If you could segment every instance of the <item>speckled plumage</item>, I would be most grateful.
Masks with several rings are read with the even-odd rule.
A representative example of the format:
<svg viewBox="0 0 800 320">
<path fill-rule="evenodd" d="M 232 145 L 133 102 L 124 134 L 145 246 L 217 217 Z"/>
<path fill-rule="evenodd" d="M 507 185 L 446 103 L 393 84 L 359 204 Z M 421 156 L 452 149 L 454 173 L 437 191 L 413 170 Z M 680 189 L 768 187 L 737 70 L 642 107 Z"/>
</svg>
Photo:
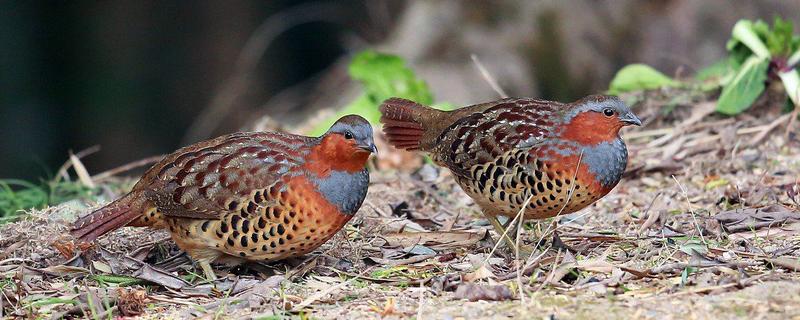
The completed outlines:
<svg viewBox="0 0 800 320">
<path fill-rule="evenodd" d="M 618 132 L 623 125 L 641 123 L 618 98 L 606 96 L 591 96 L 569 104 L 526 98 L 510 98 L 466 107 L 448 112 L 432 109 L 407 100 L 393 98 L 385 101 L 381 108 L 384 130 L 391 144 L 399 148 L 428 152 L 436 163 L 451 170 L 462 188 L 490 216 L 502 215 L 515 216 L 527 199 L 531 199 L 525 210 L 525 218 L 544 218 L 574 212 L 587 206 L 608 193 L 619 181 L 627 163 L 627 150 Z M 610 116 L 603 112 L 614 112 Z"/>
<path fill-rule="evenodd" d="M 357 116 L 348 116 L 339 120 L 325 135 L 316 138 L 273 132 L 256 132 L 236 133 L 197 143 L 174 152 L 149 169 L 129 194 L 75 222 L 72 233 L 81 240 L 90 241 L 107 232 L 126 225 L 168 229 L 177 245 L 198 261 L 235 263 L 244 260 L 277 260 L 310 252 L 332 237 L 357 211 L 366 195 L 369 179 L 365 166 L 370 153 L 375 151 L 372 139 L 372 129 L 366 120 Z"/>
</svg>

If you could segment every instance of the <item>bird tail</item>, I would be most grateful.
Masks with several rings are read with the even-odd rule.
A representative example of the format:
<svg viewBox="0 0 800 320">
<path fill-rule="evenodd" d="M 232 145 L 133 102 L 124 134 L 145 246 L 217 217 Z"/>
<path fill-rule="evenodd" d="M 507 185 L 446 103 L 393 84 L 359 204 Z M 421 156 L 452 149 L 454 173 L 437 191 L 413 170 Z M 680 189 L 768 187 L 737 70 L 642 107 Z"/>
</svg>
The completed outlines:
<svg viewBox="0 0 800 320">
<path fill-rule="evenodd" d="M 131 195 L 129 194 L 121 198 L 96 210 L 90 214 L 80 218 L 72 224 L 70 233 L 78 239 L 85 242 L 90 242 L 107 233 L 127 225 L 142 215 L 140 210 L 136 210 L 131 204 Z"/>
<path fill-rule="evenodd" d="M 442 126 L 435 121 L 447 113 L 409 100 L 398 98 L 389 98 L 383 102 L 380 108 L 381 116 L 380 120 L 383 124 L 383 130 L 390 144 L 399 149 L 429 151 L 432 146 L 432 140 L 441 133 L 438 129 Z"/>
</svg>

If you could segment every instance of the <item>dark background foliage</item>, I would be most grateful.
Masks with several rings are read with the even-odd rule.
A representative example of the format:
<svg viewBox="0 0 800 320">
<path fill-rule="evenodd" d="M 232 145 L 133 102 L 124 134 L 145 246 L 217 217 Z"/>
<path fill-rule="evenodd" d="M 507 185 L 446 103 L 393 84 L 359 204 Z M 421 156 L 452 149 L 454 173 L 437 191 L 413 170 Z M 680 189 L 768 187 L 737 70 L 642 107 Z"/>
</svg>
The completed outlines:
<svg viewBox="0 0 800 320">
<path fill-rule="evenodd" d="M 692 72 L 725 55 L 722 49 L 734 22 L 740 18 L 770 18 L 781 12 L 797 23 L 798 5 L 788 1 L 743 2 L 645 1 L 572 1 L 538 4 L 525 1 L 476 1 L 406 2 L 388 1 L 293 1 L 85 1 L 63 2 L 0 1 L 0 174 L 0 178 L 31 178 L 46 177 L 67 159 L 67 153 L 100 144 L 102 151 L 84 160 L 93 173 L 152 155 L 170 152 L 184 143 L 240 129 L 261 115 L 275 113 L 266 102 L 284 89 L 326 72 L 334 64 L 361 49 L 373 47 L 394 51 L 408 58 L 441 98 L 458 104 L 493 99 L 480 77 L 470 73 L 469 53 L 478 53 L 511 94 L 566 100 L 606 89 L 614 70 L 631 62 L 646 62 L 669 74 Z M 251 71 L 252 77 L 211 129 L 192 135 L 186 134 L 235 73 L 241 50 L 271 16 L 275 23 L 286 22 Z M 303 118 L 305 108 L 291 108 L 275 118 Z M 420 43 L 429 35 L 431 43 Z"/>
</svg>

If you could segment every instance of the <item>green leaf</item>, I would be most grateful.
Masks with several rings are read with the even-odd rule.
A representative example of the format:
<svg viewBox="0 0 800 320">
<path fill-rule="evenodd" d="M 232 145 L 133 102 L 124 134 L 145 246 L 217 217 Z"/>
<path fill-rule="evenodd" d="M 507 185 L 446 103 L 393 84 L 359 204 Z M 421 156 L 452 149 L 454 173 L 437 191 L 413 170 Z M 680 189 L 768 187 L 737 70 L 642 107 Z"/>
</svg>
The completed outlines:
<svg viewBox="0 0 800 320">
<path fill-rule="evenodd" d="M 780 17 L 775 17 L 772 29 L 766 36 L 766 45 L 770 52 L 774 56 L 788 56 L 791 52 L 792 48 L 791 48 L 793 37 L 793 25 L 791 21 L 781 19 Z"/>
<path fill-rule="evenodd" d="M 730 182 L 726 179 L 722 178 L 711 181 L 709 181 L 704 187 L 705 190 L 711 190 L 719 187 L 728 185 L 729 183 Z"/>
<path fill-rule="evenodd" d="M 696 272 L 697 269 L 692 267 L 686 267 L 681 273 L 680 286 L 683 287 L 688 283 L 688 276 Z"/>
<path fill-rule="evenodd" d="M 732 41 L 729 41 L 728 46 L 729 50 L 736 46 L 736 41 L 740 42 L 746 46 L 753 54 L 762 59 L 766 59 L 771 58 L 771 55 L 759 34 L 762 33 L 765 37 L 768 33 L 768 27 L 763 22 L 759 21 L 755 24 L 748 20 L 740 20 L 735 25 L 732 32 Z M 767 28 L 766 32 L 764 28 Z"/>
<path fill-rule="evenodd" d="M 624 92 L 652 89 L 664 87 L 678 86 L 680 82 L 674 80 L 649 66 L 642 64 L 631 64 L 620 69 L 611 82 L 609 88 L 609 94 L 618 94 Z"/>
<path fill-rule="evenodd" d="M 309 134 L 314 135 L 321 135 L 340 117 L 349 114 L 355 114 L 360 115 L 375 125 L 379 122 L 380 114 L 378 107 L 385 99 L 392 97 L 399 97 L 409 99 L 424 104 L 429 105 L 433 103 L 433 95 L 425 82 L 417 77 L 411 69 L 406 66 L 406 62 L 398 56 L 367 50 L 356 55 L 349 66 L 349 73 L 352 78 L 360 82 L 364 88 L 364 93 L 333 116 L 318 124 Z"/>
<path fill-rule="evenodd" d="M 765 88 L 765 83 L 769 63 L 769 59 L 763 59 L 756 56 L 752 56 L 744 63 L 735 76 L 728 84 L 724 86 L 721 94 L 718 100 L 716 110 L 724 114 L 733 115 L 740 113 L 750 107 L 755 100 L 761 95 Z"/>
<path fill-rule="evenodd" d="M 721 59 L 711 65 L 700 70 L 696 72 L 695 78 L 699 81 L 718 81 L 723 78 L 734 70 L 731 65 L 731 61 L 728 59 Z"/>
<path fill-rule="evenodd" d="M 800 63 L 800 49 L 798 49 L 788 58 L 787 63 L 787 65 L 792 66 L 794 66 Z"/>
<path fill-rule="evenodd" d="M 425 82 L 417 78 L 411 69 L 407 68 L 404 60 L 398 56 L 379 53 L 372 51 L 365 51 L 355 56 L 349 68 L 350 76 L 364 85 L 366 93 L 371 102 L 378 104 L 384 100 L 393 96 L 409 99 L 424 104 L 429 105 L 433 103 L 433 97 Z"/>
<path fill-rule="evenodd" d="M 700 82 L 699 90 L 706 91 L 717 90 L 720 86 L 724 86 L 732 80 L 736 74 L 737 67 L 739 66 L 731 57 L 722 59 L 709 66 L 698 71 L 694 78 Z"/>
<path fill-rule="evenodd" d="M 796 107 L 800 106 L 800 75 L 798 74 L 798 70 L 795 68 L 788 72 L 778 72 L 778 75 L 781 80 L 787 94 L 794 105 Z"/>
</svg>

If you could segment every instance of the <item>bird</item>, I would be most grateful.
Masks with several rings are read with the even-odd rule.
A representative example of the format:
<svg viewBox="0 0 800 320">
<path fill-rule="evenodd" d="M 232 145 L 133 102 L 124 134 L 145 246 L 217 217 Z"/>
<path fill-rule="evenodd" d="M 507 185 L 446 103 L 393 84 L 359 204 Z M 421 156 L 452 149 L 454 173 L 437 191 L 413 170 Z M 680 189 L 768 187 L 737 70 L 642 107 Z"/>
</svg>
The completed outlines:
<svg viewBox="0 0 800 320">
<path fill-rule="evenodd" d="M 627 165 L 627 148 L 619 133 L 622 127 L 630 125 L 642 126 L 641 120 L 616 96 L 592 95 L 570 103 L 563 103 L 530 98 L 507 98 L 446 111 L 435 109 L 406 99 L 390 98 L 384 101 L 380 108 L 383 131 L 390 144 L 399 149 L 427 153 L 433 162 L 450 170 L 459 186 L 480 208 L 483 213 L 510 248 L 516 248 L 507 231 L 510 221 L 521 212 L 523 219 L 542 219 L 575 212 L 588 206 L 607 194 L 618 184 Z M 498 221 L 497 216 L 509 217 L 505 226 Z"/>
<path fill-rule="evenodd" d="M 174 242 L 199 264 L 207 279 L 215 280 L 216 276 L 210 264 L 216 262 L 234 265 L 249 261 L 274 261 L 307 254 L 326 242 L 350 220 L 361 206 L 367 194 L 369 175 L 366 165 L 370 155 L 377 152 L 371 126 L 367 120 L 357 115 L 347 115 L 337 120 L 326 133 L 316 138 L 278 132 L 239 132 L 196 143 L 173 152 L 148 169 L 128 194 L 76 220 L 71 226 L 70 233 L 82 243 L 93 241 L 100 236 L 123 226 L 146 227 L 168 230 Z"/>
</svg>

